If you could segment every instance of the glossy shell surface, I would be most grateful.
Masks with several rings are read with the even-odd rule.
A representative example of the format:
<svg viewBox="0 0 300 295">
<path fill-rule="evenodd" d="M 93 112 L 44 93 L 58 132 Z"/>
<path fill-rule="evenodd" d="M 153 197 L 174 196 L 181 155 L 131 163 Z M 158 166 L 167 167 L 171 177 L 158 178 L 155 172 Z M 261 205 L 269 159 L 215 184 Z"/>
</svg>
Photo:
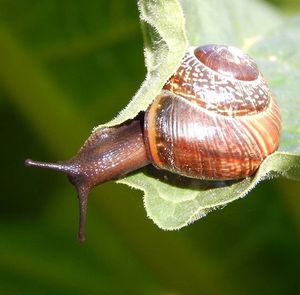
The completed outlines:
<svg viewBox="0 0 300 295">
<path fill-rule="evenodd" d="M 252 175 L 267 156 L 275 151 L 278 147 L 281 129 L 281 122 L 279 109 L 265 81 L 253 60 L 238 49 L 230 46 L 220 45 L 208 45 L 197 48 L 189 48 L 177 72 L 169 79 L 161 93 L 147 110 L 145 117 L 145 139 L 148 156 L 156 167 L 189 177 L 204 179 L 218 180 L 237 179 Z"/>
</svg>

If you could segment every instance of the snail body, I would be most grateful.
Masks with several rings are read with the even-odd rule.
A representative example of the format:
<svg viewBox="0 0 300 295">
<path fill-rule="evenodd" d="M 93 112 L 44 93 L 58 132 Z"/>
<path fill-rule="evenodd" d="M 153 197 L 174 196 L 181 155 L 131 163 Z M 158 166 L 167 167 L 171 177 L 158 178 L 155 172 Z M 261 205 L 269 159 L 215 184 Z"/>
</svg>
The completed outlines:
<svg viewBox="0 0 300 295">
<path fill-rule="evenodd" d="M 211 44 L 195 48 L 189 47 L 178 70 L 167 82 L 160 93 L 144 113 L 129 121 L 117 126 L 96 130 L 88 139 L 75 157 L 65 162 L 53 163 L 46 163 L 29 160 L 24 161 L 27 166 L 53 169 L 65 172 L 71 182 L 77 189 L 80 207 L 80 219 L 79 240 L 84 241 L 84 227 L 88 194 L 91 188 L 98 184 L 120 177 L 132 171 L 151 163 L 158 168 L 188 177 L 212 180 L 225 180 L 242 178 L 253 175 L 263 160 L 278 148 L 281 129 L 281 121 L 279 109 L 264 79 L 253 60 L 233 46 Z"/>
</svg>

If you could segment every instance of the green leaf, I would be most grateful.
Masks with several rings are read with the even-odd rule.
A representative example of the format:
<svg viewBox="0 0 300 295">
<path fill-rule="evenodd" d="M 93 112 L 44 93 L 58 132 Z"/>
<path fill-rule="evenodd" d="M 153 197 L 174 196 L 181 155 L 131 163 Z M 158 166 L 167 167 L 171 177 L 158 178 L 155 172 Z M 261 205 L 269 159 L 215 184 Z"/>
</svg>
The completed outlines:
<svg viewBox="0 0 300 295">
<path fill-rule="evenodd" d="M 296 17 L 287 22 L 281 27 L 250 48 L 250 54 L 254 56 L 267 79 L 280 107 L 283 123 L 283 128 L 279 150 L 300 155 L 300 132 L 299 115 L 300 111 L 299 102 L 300 61 L 300 17 Z"/>
<path fill-rule="evenodd" d="M 138 4 L 142 29 L 144 37 L 144 47 L 145 61 L 147 69 L 147 75 L 145 80 L 136 94 L 124 110 L 122 110 L 116 118 L 107 124 L 107 126 L 112 126 L 133 118 L 141 111 L 145 111 L 149 105 L 160 91 L 167 80 L 176 70 L 179 66 L 182 59 L 185 53 L 187 45 L 185 33 L 184 20 L 183 14 L 180 6 L 177 0 L 164 0 L 154 1 L 140 0 Z M 103 125 L 98 127 L 103 127 Z"/>
<path fill-rule="evenodd" d="M 299 113 L 297 89 L 298 91 L 300 56 L 295 48 L 300 46 L 300 40 L 298 30 L 300 24 L 298 18 L 290 23 L 284 23 L 284 18 L 276 11 L 267 5 L 257 1 L 226 0 L 221 2 L 216 0 L 208 1 L 181 1 L 187 23 L 186 29 L 190 44 L 219 43 L 227 43 L 236 45 L 252 53 L 253 57 L 257 57 L 262 68 L 271 78 L 271 84 L 278 99 L 283 115 L 283 133 L 280 151 L 273 154 L 264 161 L 254 177 L 234 182 L 217 182 L 189 179 L 152 168 L 148 167 L 119 181 L 145 192 L 144 203 L 149 217 L 161 228 L 169 230 L 178 229 L 191 223 L 215 209 L 220 208 L 237 199 L 243 197 L 261 181 L 268 178 L 280 175 L 296 179 L 300 178 L 299 138 L 300 134 L 297 117 Z M 145 42 L 146 50 L 146 62 L 149 73 L 161 59 L 162 51 L 156 50 L 154 46 L 149 46 L 153 49 L 149 55 L 147 51 L 149 44 L 157 44 L 157 30 L 152 28 L 156 20 L 151 20 L 151 26 L 147 26 Z M 146 19 L 145 15 L 146 11 L 150 15 L 160 15 L 158 20 L 170 18 L 170 13 L 160 4 L 154 5 L 152 1 L 148 1 L 148 10 L 141 9 L 142 20 Z M 144 94 L 149 94 L 148 102 L 154 98 L 157 91 L 156 87 L 154 92 L 150 90 L 151 84 L 149 75 L 141 89 Z M 168 26 L 161 26 L 160 36 L 170 36 L 175 30 L 170 23 Z M 163 85 L 165 76 L 155 76 L 155 86 L 159 79 Z M 118 118 L 122 119 L 124 114 L 132 107 L 132 102 Z M 179 55 L 173 55 L 174 64 L 177 64 Z M 134 99 L 134 105 L 140 100 L 139 93 Z M 144 99 L 143 104 L 143 111 L 147 103 Z M 293 52 L 293 58 L 286 60 Z M 174 11 L 172 10 L 172 18 L 179 18 L 173 15 Z M 172 59 L 172 52 L 169 47 L 169 52 Z M 184 21 L 179 19 L 180 24 Z M 268 19 L 267 24 L 264 19 Z M 180 39 L 184 39 L 183 35 Z"/>
<path fill-rule="evenodd" d="M 220 208 L 237 199 L 243 197 L 261 181 L 268 178 L 280 175 L 291 178 L 300 179 L 300 157 L 298 156 L 276 152 L 270 156 L 263 162 L 255 176 L 255 177 L 236 182 L 210 182 L 184 178 L 179 176 L 173 177 L 169 174 L 165 172 L 161 172 L 158 179 L 149 177 L 145 183 L 145 175 L 152 175 L 145 173 L 132 176 L 128 178 L 132 186 L 145 191 L 145 197 L 144 202 L 149 217 L 160 227 L 167 230 L 178 229 L 191 223 L 205 216 L 211 211 Z M 168 182 L 172 181 L 173 185 Z"/>
<path fill-rule="evenodd" d="M 196 46 L 200 44 L 218 43 L 221 44 L 223 43 L 237 46 L 242 48 L 262 37 L 264 33 L 277 26 L 283 21 L 283 18 L 275 9 L 263 2 L 255 0 L 224 0 L 226 1 L 213 0 L 209 1 L 197 0 L 192 1 L 180 0 L 186 17 L 186 28 L 188 39 L 191 45 Z"/>
</svg>

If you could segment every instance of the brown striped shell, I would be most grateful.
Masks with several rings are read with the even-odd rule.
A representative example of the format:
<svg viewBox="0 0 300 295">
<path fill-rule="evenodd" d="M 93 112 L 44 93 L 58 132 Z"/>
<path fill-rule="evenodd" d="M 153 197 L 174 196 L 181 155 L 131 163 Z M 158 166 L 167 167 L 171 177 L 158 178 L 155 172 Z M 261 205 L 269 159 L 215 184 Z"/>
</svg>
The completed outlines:
<svg viewBox="0 0 300 295">
<path fill-rule="evenodd" d="M 201 47 L 189 48 L 177 72 L 168 80 L 162 91 L 148 109 L 145 115 L 145 139 L 148 157 L 156 167 L 189 177 L 216 180 L 223 180 L 243 178 L 252 175 L 267 156 L 275 151 L 278 147 L 281 129 L 281 121 L 279 109 L 265 81 L 253 60 L 235 47 L 223 45 L 207 45 Z"/>
</svg>

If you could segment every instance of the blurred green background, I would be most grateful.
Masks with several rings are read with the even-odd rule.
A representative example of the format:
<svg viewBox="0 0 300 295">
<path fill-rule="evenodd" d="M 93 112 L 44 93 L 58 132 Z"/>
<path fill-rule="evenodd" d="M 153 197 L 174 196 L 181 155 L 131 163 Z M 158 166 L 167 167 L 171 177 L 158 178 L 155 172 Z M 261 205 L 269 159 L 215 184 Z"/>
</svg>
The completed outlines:
<svg viewBox="0 0 300 295">
<path fill-rule="evenodd" d="M 114 183 L 107 183 L 95 189 L 90 196 L 87 230 L 87 242 L 82 246 L 77 243 L 76 236 L 78 213 L 75 191 L 60 173 L 23 168 L 23 160 L 29 156 L 35 159 L 51 160 L 66 159 L 74 154 L 94 126 L 109 120 L 123 108 L 138 88 L 145 75 L 142 38 L 135 1 L 115 0 L 108 1 L 96 0 L 85 1 L 81 0 L 0 0 L 0 87 L 1 139 L 0 274 L 0 294 L 259 294 L 300 294 L 299 272 L 300 268 L 300 183 L 283 179 L 275 179 L 262 183 L 246 197 L 177 232 L 165 232 L 158 229 L 146 216 L 142 200 L 142 193 Z M 273 0 L 275 6 L 289 14 L 300 12 L 300 1 L 285 1 Z"/>
</svg>

